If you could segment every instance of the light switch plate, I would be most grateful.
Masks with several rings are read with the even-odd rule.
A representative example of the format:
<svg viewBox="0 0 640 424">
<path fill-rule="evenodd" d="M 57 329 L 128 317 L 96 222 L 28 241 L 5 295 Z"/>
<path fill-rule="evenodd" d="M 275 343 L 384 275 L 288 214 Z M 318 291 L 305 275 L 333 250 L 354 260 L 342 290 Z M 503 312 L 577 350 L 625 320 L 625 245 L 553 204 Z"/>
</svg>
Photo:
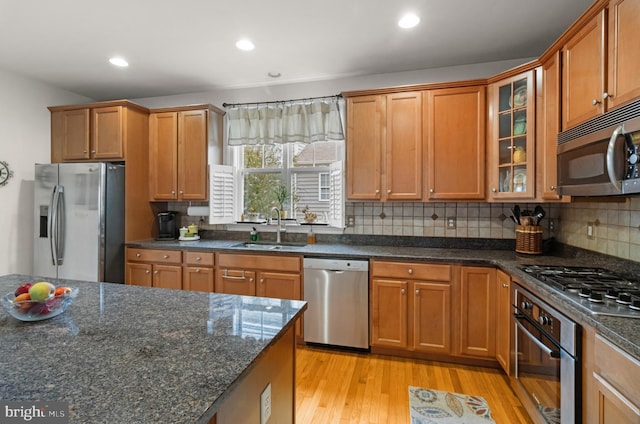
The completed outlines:
<svg viewBox="0 0 640 424">
<path fill-rule="evenodd" d="M 266 424 L 270 418 L 271 412 L 271 384 L 269 383 L 263 391 L 261 395 L 260 406 L 260 424 Z"/>
</svg>

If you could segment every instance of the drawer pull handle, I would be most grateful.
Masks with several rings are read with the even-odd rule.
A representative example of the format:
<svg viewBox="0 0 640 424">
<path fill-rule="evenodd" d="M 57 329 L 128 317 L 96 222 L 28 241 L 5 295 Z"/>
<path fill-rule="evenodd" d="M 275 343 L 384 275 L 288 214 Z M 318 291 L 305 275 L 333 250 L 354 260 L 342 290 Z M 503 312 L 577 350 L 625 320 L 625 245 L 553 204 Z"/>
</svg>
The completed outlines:
<svg viewBox="0 0 640 424">
<path fill-rule="evenodd" d="M 243 269 L 242 274 L 241 276 L 231 276 L 227 274 L 227 269 L 224 270 L 223 278 L 235 280 L 244 280 L 246 279 L 245 272 Z M 252 279 L 249 280 L 252 281 Z"/>
<path fill-rule="evenodd" d="M 163 257 L 164 259 L 168 259 L 170 257 L 168 255 L 164 255 Z"/>
<path fill-rule="evenodd" d="M 196 257 L 196 261 L 199 261 L 197 262 L 201 261 L 201 258 L 200 257 Z"/>
<path fill-rule="evenodd" d="M 408 269 L 408 274 L 411 275 L 413 274 L 413 269 L 411 268 Z"/>
<path fill-rule="evenodd" d="M 136 253 L 136 257 L 139 257 L 137 258 L 141 257 L 141 253 Z"/>
</svg>

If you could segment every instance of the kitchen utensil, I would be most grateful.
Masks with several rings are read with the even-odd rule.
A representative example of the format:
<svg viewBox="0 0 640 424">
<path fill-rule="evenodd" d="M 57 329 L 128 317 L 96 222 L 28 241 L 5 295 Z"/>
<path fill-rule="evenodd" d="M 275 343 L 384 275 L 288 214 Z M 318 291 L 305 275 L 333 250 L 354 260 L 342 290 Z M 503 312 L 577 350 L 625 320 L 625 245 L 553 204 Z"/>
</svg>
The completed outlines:
<svg viewBox="0 0 640 424">
<path fill-rule="evenodd" d="M 546 214 L 543 208 L 539 205 L 538 205 L 534 208 L 533 215 L 536 220 L 536 224 L 534 225 L 539 225 L 540 221 L 544 218 Z"/>
<path fill-rule="evenodd" d="M 510 212 L 511 212 L 510 218 L 515 222 L 513 223 L 519 224 L 519 223 L 515 215 L 515 213 L 514 208 L 510 208 Z"/>
<path fill-rule="evenodd" d="M 521 223 L 520 219 L 521 215 L 521 211 L 519 205 L 515 205 L 513 209 L 512 210 L 514 215 L 516 219 L 517 224 L 520 225 Z"/>
</svg>

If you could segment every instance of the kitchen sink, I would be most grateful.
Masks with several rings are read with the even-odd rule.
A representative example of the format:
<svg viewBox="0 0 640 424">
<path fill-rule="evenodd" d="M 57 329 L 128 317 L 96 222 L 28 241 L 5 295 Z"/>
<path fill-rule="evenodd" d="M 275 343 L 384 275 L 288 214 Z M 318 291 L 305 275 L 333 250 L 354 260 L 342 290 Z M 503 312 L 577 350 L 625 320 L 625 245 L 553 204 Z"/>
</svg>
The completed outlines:
<svg viewBox="0 0 640 424">
<path fill-rule="evenodd" d="M 307 245 L 303 243 L 282 243 L 260 242 L 242 242 L 244 243 L 239 243 L 232 246 L 238 248 L 243 248 L 255 250 L 293 250 L 302 248 Z"/>
</svg>

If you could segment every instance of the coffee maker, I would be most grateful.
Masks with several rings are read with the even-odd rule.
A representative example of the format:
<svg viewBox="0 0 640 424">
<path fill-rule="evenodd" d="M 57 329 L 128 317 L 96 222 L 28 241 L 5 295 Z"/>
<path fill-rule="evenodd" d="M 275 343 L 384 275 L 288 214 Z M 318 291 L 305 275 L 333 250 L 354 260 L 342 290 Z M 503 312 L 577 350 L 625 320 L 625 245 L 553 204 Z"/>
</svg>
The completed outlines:
<svg viewBox="0 0 640 424">
<path fill-rule="evenodd" d="M 178 212 L 172 211 L 165 212 L 160 212 L 157 214 L 158 234 L 157 240 L 172 240 L 177 238 L 179 226 L 177 222 L 178 218 Z"/>
</svg>

